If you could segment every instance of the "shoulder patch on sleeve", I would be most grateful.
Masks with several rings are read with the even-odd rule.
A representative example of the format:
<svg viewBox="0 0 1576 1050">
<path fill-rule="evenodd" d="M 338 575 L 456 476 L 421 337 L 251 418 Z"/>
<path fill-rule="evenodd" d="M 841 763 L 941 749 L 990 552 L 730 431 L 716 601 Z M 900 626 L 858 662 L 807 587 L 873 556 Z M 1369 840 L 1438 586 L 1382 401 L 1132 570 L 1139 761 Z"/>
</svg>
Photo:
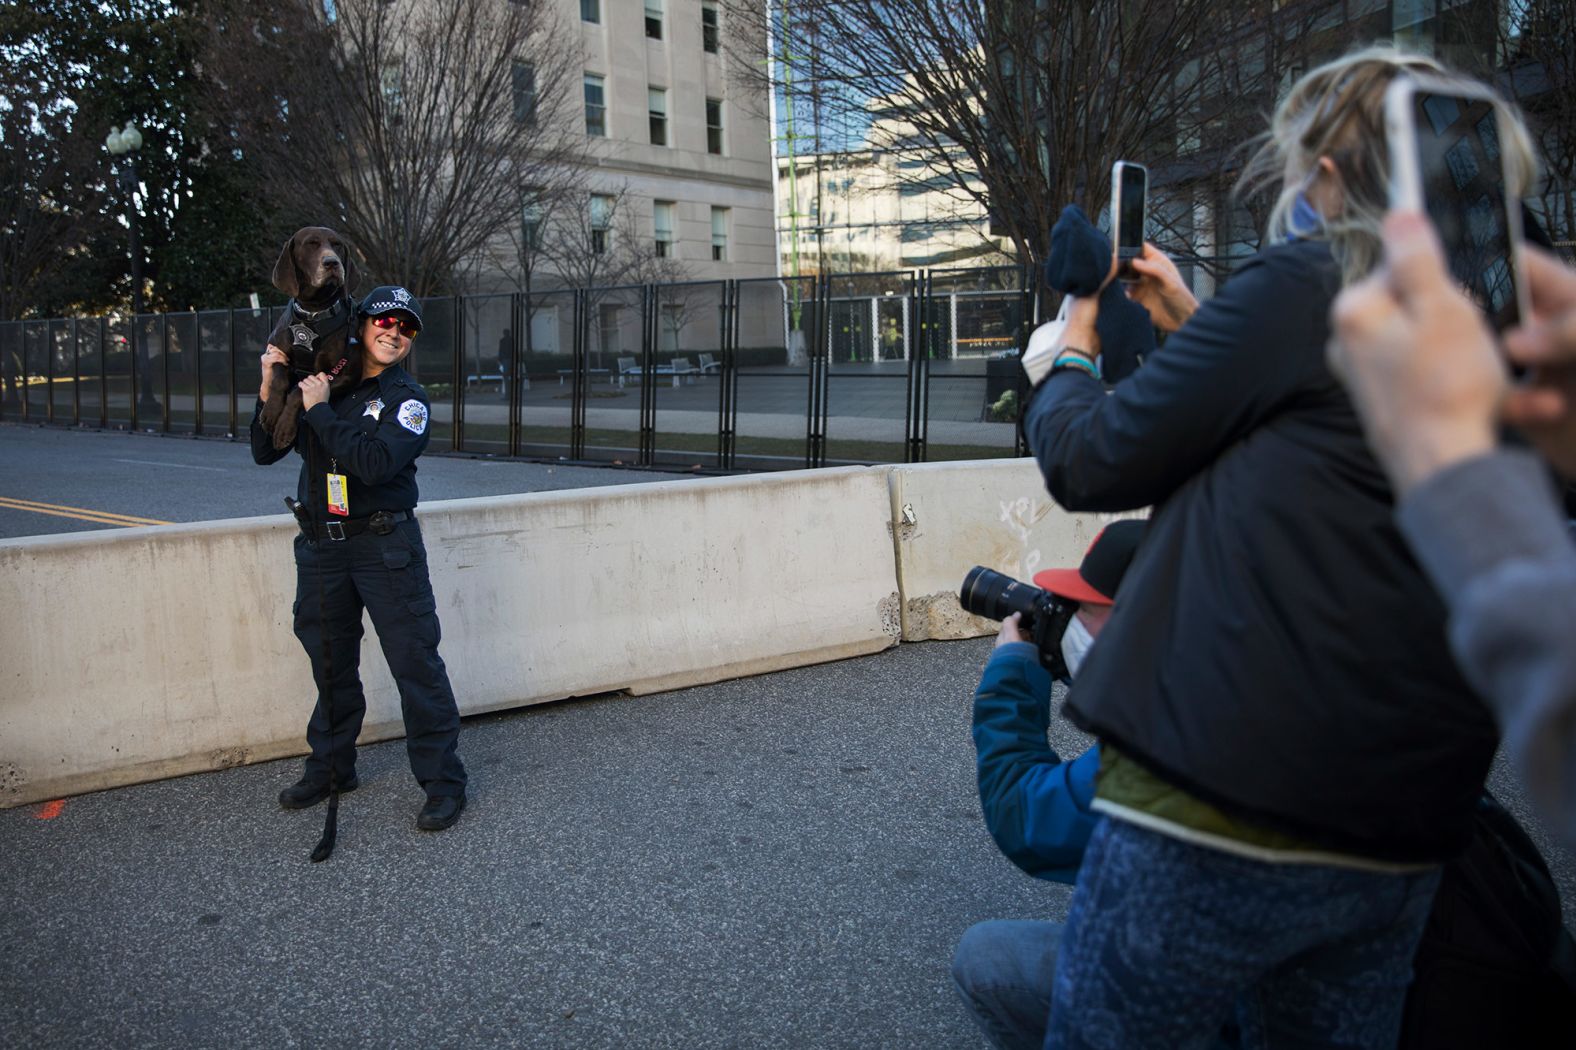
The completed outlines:
<svg viewBox="0 0 1576 1050">
<path fill-rule="evenodd" d="M 427 427 L 429 414 L 427 406 L 418 400 L 410 399 L 403 402 L 398 409 L 398 422 L 405 428 L 413 433 L 420 435 L 424 433 Z"/>
</svg>

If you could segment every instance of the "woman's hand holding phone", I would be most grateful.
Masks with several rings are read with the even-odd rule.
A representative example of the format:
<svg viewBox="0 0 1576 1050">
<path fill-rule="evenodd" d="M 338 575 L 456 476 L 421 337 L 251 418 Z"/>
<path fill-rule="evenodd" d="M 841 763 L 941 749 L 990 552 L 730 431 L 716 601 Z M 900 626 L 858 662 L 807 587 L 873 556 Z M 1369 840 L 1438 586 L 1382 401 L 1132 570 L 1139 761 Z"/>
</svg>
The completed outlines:
<svg viewBox="0 0 1576 1050">
<path fill-rule="evenodd" d="M 1144 242 L 1142 255 L 1131 260 L 1130 266 L 1138 275 L 1138 280 L 1126 285 L 1128 297 L 1143 306 L 1150 314 L 1155 327 L 1167 332 L 1177 331 L 1198 308 L 1198 301 L 1184 282 L 1179 271 L 1169 258 L 1149 243 Z"/>
<path fill-rule="evenodd" d="M 1504 351 L 1513 363 L 1530 368 L 1529 378 L 1507 391 L 1501 410 L 1504 421 L 1520 429 L 1548 461 L 1568 479 L 1576 479 L 1576 271 L 1535 248 L 1524 245 L 1522 258 L 1531 305 L 1531 320 L 1506 334 Z"/>
</svg>

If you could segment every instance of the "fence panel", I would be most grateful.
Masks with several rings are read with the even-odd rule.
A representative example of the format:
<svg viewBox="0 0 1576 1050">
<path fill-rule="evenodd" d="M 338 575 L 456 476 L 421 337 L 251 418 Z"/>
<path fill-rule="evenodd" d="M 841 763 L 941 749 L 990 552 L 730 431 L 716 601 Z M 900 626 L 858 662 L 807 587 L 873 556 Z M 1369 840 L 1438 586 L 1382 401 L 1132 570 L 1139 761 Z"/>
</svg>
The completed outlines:
<svg viewBox="0 0 1576 1050">
<path fill-rule="evenodd" d="M 434 452 L 451 451 L 456 445 L 456 377 L 463 384 L 464 374 L 458 371 L 461 345 L 461 309 L 456 298 L 445 297 L 422 300 L 422 330 L 406 360 L 407 369 L 425 390 L 431 403 L 429 449 Z"/>
<path fill-rule="evenodd" d="M 155 346 L 155 372 L 166 386 L 163 393 L 168 409 L 168 431 L 178 433 L 195 432 L 198 406 L 198 384 L 199 333 L 196 313 L 173 313 L 164 315 L 162 342 Z"/>
<path fill-rule="evenodd" d="M 521 295 L 516 313 L 521 368 L 518 426 L 519 455 L 537 458 L 571 458 L 574 454 L 573 442 L 575 377 L 574 372 L 574 323 L 576 315 L 576 294 L 571 290 Z M 613 389 L 607 376 L 600 376 L 588 390 Z"/>
<path fill-rule="evenodd" d="M 74 345 L 71 320 L 54 319 L 48 322 L 47 342 L 49 355 L 46 390 L 46 402 L 49 421 L 73 426 L 76 422 L 74 409 L 75 373 Z"/>
<path fill-rule="evenodd" d="M 585 371 L 584 458 L 596 462 L 643 463 L 642 446 L 652 441 L 655 386 L 658 377 L 645 375 L 654 368 L 655 347 L 646 345 L 647 312 L 641 285 L 587 289 L 582 294 L 578 352 Z"/>
<path fill-rule="evenodd" d="M 24 386 L 23 417 L 32 422 L 43 422 L 47 419 L 49 390 L 48 381 L 50 365 L 49 321 L 29 321 L 23 323 L 23 354 L 22 379 Z"/>
<path fill-rule="evenodd" d="M 1017 454 L 1017 422 L 1028 386 L 1018 361 L 1019 339 L 1026 338 L 1030 303 L 1022 287 L 1022 271 L 1014 267 L 991 270 L 936 270 L 927 275 L 928 313 L 935 328 L 925 347 L 929 360 L 923 419 L 924 458 L 930 461 L 1006 457 Z"/>
<path fill-rule="evenodd" d="M 652 389 L 654 442 L 650 463 L 661 466 L 716 469 L 720 465 L 719 440 L 723 355 L 722 309 L 724 286 L 721 282 L 692 282 L 654 286 L 648 307 L 654 311 L 649 335 L 655 342 L 656 377 Z"/>
<path fill-rule="evenodd" d="M 911 273 L 892 273 L 831 276 L 827 286 L 829 323 L 825 397 L 825 465 L 904 461 L 910 384 L 910 364 L 918 328 L 914 311 L 915 281 Z"/>
<path fill-rule="evenodd" d="M 102 426 L 106 425 L 104 409 L 104 356 L 101 352 L 104 329 L 104 318 L 82 318 L 77 321 L 73 349 L 75 361 L 74 404 L 78 423 L 85 426 Z"/>
<path fill-rule="evenodd" d="M 17 420 L 21 418 L 24 390 L 23 322 L 0 322 L 0 419 Z"/>
<path fill-rule="evenodd" d="M 819 310 L 813 278 L 748 279 L 738 282 L 737 343 L 733 355 L 733 406 L 734 468 L 749 470 L 800 469 L 807 464 L 809 404 L 809 355 Z"/>
<path fill-rule="evenodd" d="M 509 425 L 509 393 L 506 377 L 513 339 L 514 296 L 503 294 L 467 297 L 464 302 L 463 347 L 462 429 L 459 436 L 460 447 L 469 452 L 481 452 L 508 455 Z"/>
<path fill-rule="evenodd" d="M 249 440 L 249 430 L 261 382 L 260 358 L 276 320 L 276 311 L 243 309 L 231 311 L 233 330 L 229 336 L 230 345 L 234 347 L 234 354 L 226 370 L 233 378 L 235 421 L 234 436 L 240 440 Z"/>
</svg>

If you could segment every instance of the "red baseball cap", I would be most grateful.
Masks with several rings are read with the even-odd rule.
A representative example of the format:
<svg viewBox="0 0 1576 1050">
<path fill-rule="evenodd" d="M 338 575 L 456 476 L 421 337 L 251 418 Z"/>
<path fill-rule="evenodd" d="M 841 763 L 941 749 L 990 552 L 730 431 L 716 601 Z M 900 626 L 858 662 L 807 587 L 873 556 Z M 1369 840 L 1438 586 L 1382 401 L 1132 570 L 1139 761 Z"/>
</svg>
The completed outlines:
<svg viewBox="0 0 1576 1050">
<path fill-rule="evenodd" d="M 1033 578 L 1034 584 L 1044 590 L 1075 601 L 1111 605 L 1122 579 L 1142 538 L 1147 522 L 1142 520 L 1124 520 L 1110 524 L 1095 537 L 1078 569 L 1049 569 L 1036 574 Z"/>
</svg>

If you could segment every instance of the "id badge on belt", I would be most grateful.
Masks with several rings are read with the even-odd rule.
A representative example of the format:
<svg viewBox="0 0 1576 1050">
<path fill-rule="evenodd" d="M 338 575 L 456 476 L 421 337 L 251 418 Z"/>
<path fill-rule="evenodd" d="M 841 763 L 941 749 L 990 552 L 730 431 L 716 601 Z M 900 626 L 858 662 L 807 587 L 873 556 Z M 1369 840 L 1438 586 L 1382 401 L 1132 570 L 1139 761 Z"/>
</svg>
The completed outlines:
<svg viewBox="0 0 1576 1050">
<path fill-rule="evenodd" d="M 337 460 L 333 460 L 327 477 L 326 500 L 328 513 L 345 518 L 349 516 L 348 495 L 348 480 L 346 476 L 337 472 Z"/>
</svg>

